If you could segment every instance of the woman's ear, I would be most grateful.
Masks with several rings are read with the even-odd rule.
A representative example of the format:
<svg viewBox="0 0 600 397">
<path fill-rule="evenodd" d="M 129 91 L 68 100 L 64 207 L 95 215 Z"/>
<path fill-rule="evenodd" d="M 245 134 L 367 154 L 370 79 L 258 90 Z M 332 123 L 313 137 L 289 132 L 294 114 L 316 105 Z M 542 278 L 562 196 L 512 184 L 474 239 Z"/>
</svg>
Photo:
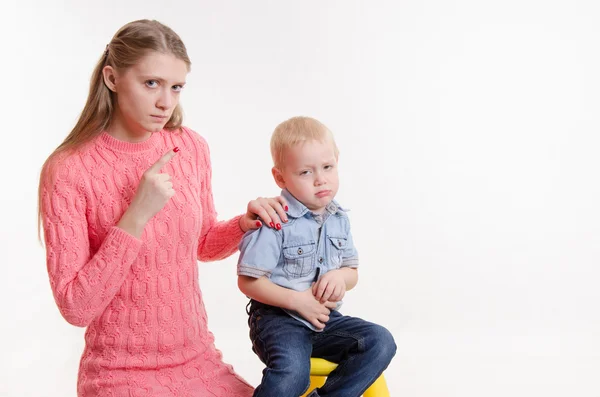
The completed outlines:
<svg viewBox="0 0 600 397">
<path fill-rule="evenodd" d="M 276 183 L 282 189 L 284 189 L 286 184 L 285 185 L 285 180 L 281 171 L 275 167 L 273 167 L 272 170 L 272 174 Z"/>
<path fill-rule="evenodd" d="M 113 92 L 116 92 L 116 74 L 114 68 L 111 66 L 107 65 L 102 70 L 104 82 L 107 87 Z"/>
</svg>

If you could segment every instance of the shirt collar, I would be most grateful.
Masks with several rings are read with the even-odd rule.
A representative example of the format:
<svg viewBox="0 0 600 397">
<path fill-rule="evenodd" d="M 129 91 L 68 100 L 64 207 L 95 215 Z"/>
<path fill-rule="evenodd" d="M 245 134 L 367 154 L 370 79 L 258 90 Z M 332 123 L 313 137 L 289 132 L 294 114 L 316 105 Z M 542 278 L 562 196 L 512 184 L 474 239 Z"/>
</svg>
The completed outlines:
<svg viewBox="0 0 600 397">
<path fill-rule="evenodd" d="M 308 208 L 294 197 L 287 189 L 283 189 L 280 195 L 284 197 L 288 204 L 288 211 L 286 211 L 288 215 L 295 218 L 299 218 L 311 212 Z M 334 199 L 326 207 L 326 211 L 332 214 L 345 211 Z"/>
</svg>

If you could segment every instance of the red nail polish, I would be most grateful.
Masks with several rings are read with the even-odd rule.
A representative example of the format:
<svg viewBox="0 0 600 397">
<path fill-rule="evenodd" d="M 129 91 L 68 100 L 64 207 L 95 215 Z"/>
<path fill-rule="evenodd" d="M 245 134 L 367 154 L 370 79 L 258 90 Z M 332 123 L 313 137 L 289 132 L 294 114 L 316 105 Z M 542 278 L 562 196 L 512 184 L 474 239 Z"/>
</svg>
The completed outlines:
<svg viewBox="0 0 600 397">
<path fill-rule="evenodd" d="M 257 221 L 256 224 L 257 227 L 260 227 L 262 225 L 260 221 Z"/>
<path fill-rule="evenodd" d="M 287 204 L 284 208 L 285 211 L 288 211 L 288 207 Z"/>
<path fill-rule="evenodd" d="M 274 223 L 272 222 L 271 221 L 269 225 L 273 228 L 275 227 Z"/>
<path fill-rule="evenodd" d="M 276 229 L 279 230 L 281 229 L 281 224 L 278 223 L 276 226 Z"/>
<path fill-rule="evenodd" d="M 177 147 L 176 146 L 173 150 L 173 152 L 177 153 L 180 149 Z"/>
</svg>

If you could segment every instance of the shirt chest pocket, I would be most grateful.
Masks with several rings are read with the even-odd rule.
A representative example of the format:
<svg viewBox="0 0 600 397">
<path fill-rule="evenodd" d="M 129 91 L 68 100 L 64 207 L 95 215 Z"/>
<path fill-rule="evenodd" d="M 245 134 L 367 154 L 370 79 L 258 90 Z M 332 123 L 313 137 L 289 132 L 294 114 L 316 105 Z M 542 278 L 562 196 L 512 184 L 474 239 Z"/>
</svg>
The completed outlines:
<svg viewBox="0 0 600 397">
<path fill-rule="evenodd" d="M 295 278 L 304 277 L 310 274 L 313 270 L 316 251 L 316 243 L 313 241 L 309 241 L 305 242 L 294 242 L 288 243 L 283 246 L 283 250 L 284 264 L 283 268 L 286 274 L 291 278 Z"/>
<path fill-rule="evenodd" d="M 337 268 L 342 264 L 344 251 L 347 247 L 348 243 L 347 237 L 337 236 L 328 236 L 329 256 L 330 262 L 332 266 Z"/>
</svg>

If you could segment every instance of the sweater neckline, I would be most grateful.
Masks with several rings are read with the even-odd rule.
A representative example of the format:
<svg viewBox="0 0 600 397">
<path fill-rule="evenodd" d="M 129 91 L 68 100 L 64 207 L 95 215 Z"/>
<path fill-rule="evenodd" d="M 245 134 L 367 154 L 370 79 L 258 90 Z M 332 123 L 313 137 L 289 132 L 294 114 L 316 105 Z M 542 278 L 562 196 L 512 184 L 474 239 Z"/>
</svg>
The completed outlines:
<svg viewBox="0 0 600 397">
<path fill-rule="evenodd" d="M 146 151 L 156 147 L 159 141 L 159 137 L 163 131 L 152 133 L 150 137 L 143 141 L 139 142 L 129 142 L 117 139 L 109 134 L 105 131 L 103 131 L 100 136 L 100 140 L 103 145 L 116 151 L 128 153 L 137 153 Z"/>
</svg>

